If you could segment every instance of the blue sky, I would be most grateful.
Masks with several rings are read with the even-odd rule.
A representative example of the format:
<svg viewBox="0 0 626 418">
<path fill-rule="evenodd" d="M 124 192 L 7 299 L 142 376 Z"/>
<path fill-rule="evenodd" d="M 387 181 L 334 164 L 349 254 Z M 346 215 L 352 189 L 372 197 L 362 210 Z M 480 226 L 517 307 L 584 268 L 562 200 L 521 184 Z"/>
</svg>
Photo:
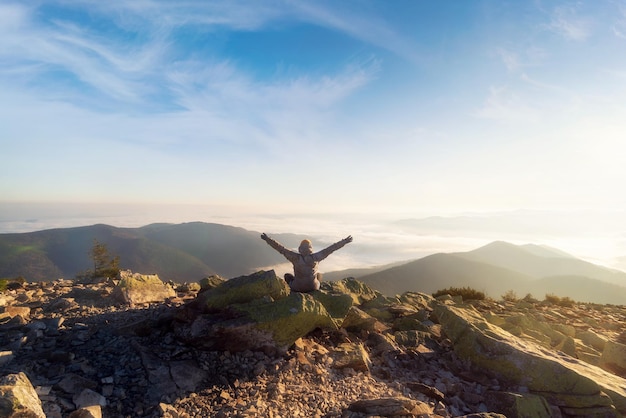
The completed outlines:
<svg viewBox="0 0 626 418">
<path fill-rule="evenodd" d="M 605 210 L 625 207 L 626 167 L 626 2 L 617 0 L 571 1 L 365 1 L 41 1 L 5 0 L 0 3 L 0 200 L 21 201 L 215 204 L 261 212 L 368 212 L 429 214 L 511 210 Z"/>
</svg>

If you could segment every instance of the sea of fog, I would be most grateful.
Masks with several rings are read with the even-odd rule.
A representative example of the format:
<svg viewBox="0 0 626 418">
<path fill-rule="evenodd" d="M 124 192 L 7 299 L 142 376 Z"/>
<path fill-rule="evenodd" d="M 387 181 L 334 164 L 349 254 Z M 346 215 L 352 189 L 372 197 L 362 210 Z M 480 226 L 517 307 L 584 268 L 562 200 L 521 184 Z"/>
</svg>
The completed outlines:
<svg viewBox="0 0 626 418">
<path fill-rule="evenodd" d="M 311 213 L 307 214 L 257 213 L 241 208 L 205 205 L 137 205 L 0 203 L 0 233 L 20 233 L 50 229 L 105 224 L 117 227 L 138 227 L 154 223 L 178 223 L 200 221 L 240 227 L 248 230 L 270 234 L 293 233 L 312 240 L 317 250 L 349 235 L 353 236 L 354 242 L 323 261 L 322 270 L 329 271 L 384 265 L 395 262 L 413 260 L 439 252 L 469 251 L 497 240 L 518 244 L 530 243 L 552 247 L 593 263 L 626 271 L 626 212 L 522 211 L 487 213 L 448 214 L 444 216 L 390 213 Z M 289 265 L 274 266 L 278 273 L 289 270 Z"/>
</svg>

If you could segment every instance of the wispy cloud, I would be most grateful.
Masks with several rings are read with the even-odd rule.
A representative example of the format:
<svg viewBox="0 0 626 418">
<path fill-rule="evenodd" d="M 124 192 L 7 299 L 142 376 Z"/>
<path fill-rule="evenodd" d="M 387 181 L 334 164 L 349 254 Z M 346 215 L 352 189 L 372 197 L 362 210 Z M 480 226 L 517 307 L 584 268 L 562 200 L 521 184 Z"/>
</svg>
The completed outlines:
<svg viewBox="0 0 626 418">
<path fill-rule="evenodd" d="M 0 62 L 6 63 L 0 71 L 0 84 L 18 80 L 31 94 L 31 99 L 18 100 L 30 109 L 30 119 L 48 120 L 47 114 L 56 114 L 59 120 L 49 124 L 59 127 L 57 135 L 63 136 L 64 119 L 90 121 L 79 128 L 85 138 L 109 137 L 138 144 L 144 142 L 169 148 L 176 144 L 188 144 L 176 152 L 183 152 L 193 144 L 224 142 L 255 144 L 280 153 L 286 143 L 319 131 L 333 107 L 376 78 L 381 63 L 374 57 L 353 60 L 335 71 L 321 74 L 295 74 L 289 77 L 260 79 L 240 68 L 226 56 L 203 57 L 183 56 L 179 59 L 170 59 L 176 48 L 173 34 L 178 27 L 191 24 L 205 31 L 220 26 L 250 30 L 293 13 L 293 7 L 278 8 L 282 3 L 275 2 L 243 5 L 231 2 L 181 2 L 174 7 L 171 3 L 143 0 L 135 2 L 58 2 L 60 6 L 88 8 L 89 12 L 126 31 L 128 37 L 110 36 L 87 25 L 60 19 L 38 23 L 35 9 L 15 4 L 5 4 L 0 15 L 10 23 L 0 28 Z M 33 105 L 41 99 L 67 102 L 61 113 L 46 104 Z M 96 114 L 102 109 L 117 115 L 115 123 L 110 124 L 110 116 Z M 168 99 L 163 105 L 152 104 L 155 96 Z M 16 85 L 5 84 L 18 96 Z"/>
<path fill-rule="evenodd" d="M 82 7 L 104 18 L 106 22 L 128 31 L 128 37 L 108 37 L 106 32 L 97 32 L 86 24 L 64 21 L 60 18 L 49 22 L 37 22 L 36 10 L 15 4 L 4 5 L 0 16 L 9 23 L 0 30 L 4 38 L 0 43 L 0 62 L 4 63 L 4 75 L 14 72 L 28 75 L 27 85 L 38 86 L 43 97 L 51 93 L 53 97 L 69 100 L 83 92 L 99 92 L 100 97 L 112 101 L 111 109 L 125 103 L 151 102 L 154 96 L 169 97 L 182 106 L 198 107 L 192 101 L 215 94 L 213 100 L 252 101 L 275 98 L 292 105 L 298 100 L 317 107 L 328 106 L 371 80 L 378 64 L 374 60 L 364 63 L 351 63 L 338 75 L 299 75 L 271 83 L 260 82 L 244 74 L 226 57 L 214 57 L 208 62 L 189 57 L 176 60 L 171 59 L 177 48 L 173 33 L 179 27 L 187 25 L 195 26 L 194 30 L 210 31 L 223 26 L 244 30 L 252 30 L 277 19 L 295 15 L 324 24 L 319 16 L 321 8 L 308 7 L 303 13 L 304 6 L 292 7 L 281 2 L 242 4 L 230 2 L 182 2 L 175 5 L 165 2 L 144 0 L 135 2 L 82 2 Z M 334 26 L 355 36 L 362 36 L 365 31 L 335 21 Z M 61 6 L 76 7 L 81 2 L 59 2 Z M 200 93 L 191 98 L 192 85 L 200 88 Z M 62 88 L 54 89 L 55 84 L 54 79 L 61 80 Z"/>
<path fill-rule="evenodd" d="M 508 70 L 513 72 L 518 70 L 521 66 L 520 60 L 519 58 L 519 54 L 513 51 L 503 48 L 498 48 L 496 52 L 497 52 L 503 63 Z"/>
<path fill-rule="evenodd" d="M 139 102 L 147 86 L 143 78 L 155 69 L 160 47 L 148 43 L 137 47 L 129 46 L 115 39 L 108 39 L 101 34 L 94 33 L 92 29 L 77 24 L 59 20 L 43 23 L 36 20 L 36 10 L 15 5 L 7 5 L 0 15 L 5 15 L 6 10 L 18 18 L 13 25 L 5 26 L 0 43 L 0 61 L 4 63 L 5 72 L 15 69 L 27 69 L 20 79 L 29 89 L 38 88 L 36 93 L 44 97 L 71 100 L 77 96 L 84 96 L 80 90 L 97 91 L 104 98 L 119 101 Z"/>
<path fill-rule="evenodd" d="M 288 154 L 294 143 L 323 132 L 327 123 L 332 122 L 332 109 L 343 100 L 368 83 L 376 76 L 379 67 L 375 60 L 351 64 L 336 74 L 319 77 L 305 76 L 284 80 L 262 81 L 254 79 L 239 70 L 228 62 L 219 62 L 207 67 L 199 63 L 185 63 L 178 68 L 172 68 L 168 75 L 178 104 L 185 109 L 186 117 L 196 119 L 195 125 L 202 124 L 210 128 L 215 136 L 237 142 L 258 142 L 273 153 Z"/>
<path fill-rule="evenodd" d="M 613 32 L 615 36 L 622 39 L 626 39 L 626 1 L 617 2 L 617 9 L 616 20 L 612 27 Z"/>
<path fill-rule="evenodd" d="M 575 6 L 562 6 L 555 9 L 552 14 L 550 23 L 547 26 L 548 29 L 561 36 L 569 40 L 576 41 L 585 41 L 591 34 L 592 25 L 590 20 L 579 16 L 578 11 Z"/>
<path fill-rule="evenodd" d="M 496 48 L 495 52 L 500 59 L 502 63 L 510 73 L 519 73 L 529 68 L 542 66 L 547 57 L 546 51 L 542 48 L 535 46 L 528 46 L 523 48 L 501 47 Z"/>
<path fill-rule="evenodd" d="M 480 118 L 494 120 L 507 123 L 514 122 L 532 122 L 537 121 L 540 117 L 539 110 L 528 104 L 521 96 L 510 90 L 504 87 L 491 87 L 488 95 L 483 106 L 476 111 L 474 115 Z"/>
<path fill-rule="evenodd" d="M 372 15 L 360 14 L 353 9 L 349 10 L 342 10 L 340 2 L 301 1 L 292 3 L 301 15 L 302 19 L 311 21 L 319 25 L 335 29 L 367 43 L 378 46 L 414 63 L 423 62 L 425 58 L 418 44 L 410 42 L 408 38 L 403 36 L 398 30 Z"/>
</svg>

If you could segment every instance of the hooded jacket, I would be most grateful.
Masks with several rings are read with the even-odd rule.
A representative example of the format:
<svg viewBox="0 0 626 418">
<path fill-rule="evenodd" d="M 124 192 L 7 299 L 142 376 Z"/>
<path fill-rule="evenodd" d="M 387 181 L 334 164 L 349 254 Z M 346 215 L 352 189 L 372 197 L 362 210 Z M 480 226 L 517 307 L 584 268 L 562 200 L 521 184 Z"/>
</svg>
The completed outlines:
<svg viewBox="0 0 626 418">
<path fill-rule="evenodd" d="M 292 290 L 300 292 L 309 292 L 315 290 L 319 290 L 320 286 L 319 274 L 317 270 L 318 263 L 335 251 L 341 248 L 352 240 L 344 239 L 335 243 L 324 249 L 314 253 L 308 254 L 304 254 L 287 249 L 281 244 L 268 236 L 265 240 L 269 245 L 283 255 L 286 259 L 292 263 L 294 270 L 294 280 L 289 284 Z"/>
</svg>

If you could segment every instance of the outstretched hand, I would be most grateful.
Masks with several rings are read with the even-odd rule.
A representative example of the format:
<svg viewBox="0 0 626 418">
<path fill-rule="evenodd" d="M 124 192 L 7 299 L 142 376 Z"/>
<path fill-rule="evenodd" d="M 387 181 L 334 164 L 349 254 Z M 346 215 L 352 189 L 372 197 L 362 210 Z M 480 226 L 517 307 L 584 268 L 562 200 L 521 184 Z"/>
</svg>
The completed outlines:
<svg viewBox="0 0 626 418">
<path fill-rule="evenodd" d="M 266 233 L 262 233 L 261 235 L 261 239 L 266 240 L 268 239 L 268 235 Z"/>
<path fill-rule="evenodd" d="M 344 240 L 343 240 L 346 244 L 352 242 L 353 240 L 352 236 L 347 236 L 349 237 L 344 238 Z"/>
</svg>

